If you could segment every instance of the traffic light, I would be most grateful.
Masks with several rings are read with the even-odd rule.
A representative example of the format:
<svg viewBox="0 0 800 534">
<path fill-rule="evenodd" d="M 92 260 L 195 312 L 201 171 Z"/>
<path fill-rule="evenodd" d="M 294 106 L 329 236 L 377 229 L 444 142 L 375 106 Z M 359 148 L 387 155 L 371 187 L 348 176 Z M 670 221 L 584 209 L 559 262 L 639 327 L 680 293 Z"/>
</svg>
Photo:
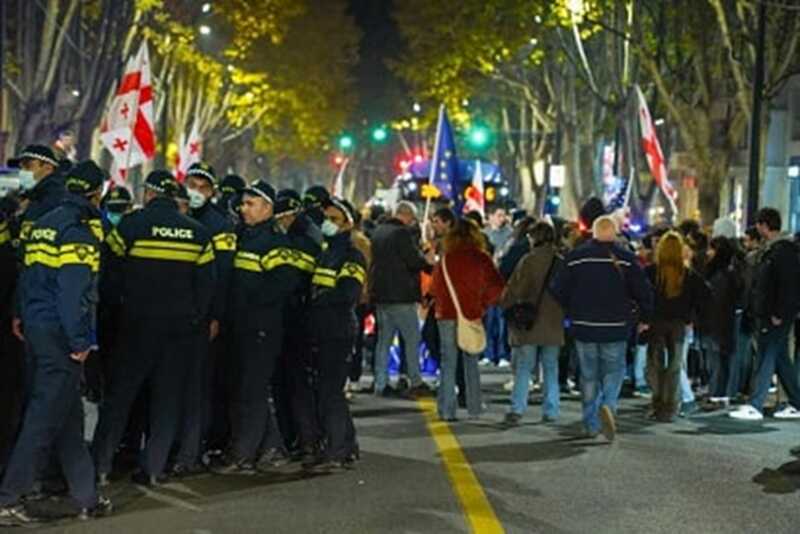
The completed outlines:
<svg viewBox="0 0 800 534">
<path fill-rule="evenodd" d="M 388 138 L 388 133 L 385 127 L 381 126 L 376 128 L 372 130 L 372 137 L 373 141 L 377 143 L 381 143 L 385 142 Z"/>
<path fill-rule="evenodd" d="M 478 150 L 486 148 L 490 142 L 491 136 L 489 129 L 484 126 L 476 125 L 471 128 L 468 134 L 468 140 L 471 147 Z"/>
<path fill-rule="evenodd" d="M 352 148 L 354 144 L 354 141 L 352 136 L 348 134 L 343 134 L 339 139 L 339 145 L 340 149 L 344 150 L 348 150 Z"/>
</svg>

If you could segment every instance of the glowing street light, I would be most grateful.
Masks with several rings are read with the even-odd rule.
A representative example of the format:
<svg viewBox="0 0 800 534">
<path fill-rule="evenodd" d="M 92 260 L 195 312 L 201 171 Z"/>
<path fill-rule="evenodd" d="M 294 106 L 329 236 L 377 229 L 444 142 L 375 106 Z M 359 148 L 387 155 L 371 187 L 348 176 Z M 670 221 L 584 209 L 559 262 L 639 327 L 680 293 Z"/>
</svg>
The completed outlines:
<svg viewBox="0 0 800 534">
<path fill-rule="evenodd" d="M 211 30 L 210 26 L 204 24 L 199 27 L 199 31 L 201 35 L 207 36 L 211 34 Z"/>
<path fill-rule="evenodd" d="M 202 13 L 206 14 L 210 12 L 212 7 L 210 2 L 207 2 L 203 4 L 201 9 L 202 11 Z"/>
</svg>

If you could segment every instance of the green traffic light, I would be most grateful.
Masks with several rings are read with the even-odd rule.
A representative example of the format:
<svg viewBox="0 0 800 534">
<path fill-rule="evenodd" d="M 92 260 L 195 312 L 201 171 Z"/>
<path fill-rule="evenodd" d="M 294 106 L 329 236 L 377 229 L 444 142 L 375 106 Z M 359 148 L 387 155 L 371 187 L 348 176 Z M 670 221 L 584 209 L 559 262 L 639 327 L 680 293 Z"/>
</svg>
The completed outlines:
<svg viewBox="0 0 800 534">
<path fill-rule="evenodd" d="M 388 133 L 384 127 L 379 127 L 374 129 L 372 133 L 372 137 L 373 141 L 380 143 L 386 141 L 388 137 Z"/>
<path fill-rule="evenodd" d="M 339 140 L 339 147 L 343 150 L 347 150 L 353 147 L 354 142 L 352 136 L 348 135 L 343 135 Z"/>
<path fill-rule="evenodd" d="M 488 129 L 482 126 L 475 126 L 470 130 L 469 135 L 469 143 L 475 148 L 483 148 L 489 143 L 490 139 L 490 134 Z"/>
</svg>

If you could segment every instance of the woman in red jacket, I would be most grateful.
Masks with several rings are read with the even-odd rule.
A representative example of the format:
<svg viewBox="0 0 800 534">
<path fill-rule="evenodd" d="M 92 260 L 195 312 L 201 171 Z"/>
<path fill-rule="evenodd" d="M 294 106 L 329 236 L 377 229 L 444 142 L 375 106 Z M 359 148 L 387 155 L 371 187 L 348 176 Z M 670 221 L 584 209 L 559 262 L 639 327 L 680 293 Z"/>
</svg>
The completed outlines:
<svg viewBox="0 0 800 534">
<path fill-rule="evenodd" d="M 497 302 L 504 286 L 503 280 L 485 248 L 485 239 L 476 224 L 463 218 L 444 239 L 443 248 L 447 271 L 463 315 L 470 320 L 478 320 L 482 318 L 487 308 Z M 443 263 L 438 263 L 433 274 L 433 291 L 437 319 L 440 332 L 442 358 L 441 365 L 441 379 L 438 394 L 438 416 L 445 421 L 455 421 L 457 405 L 455 382 L 457 358 L 464 357 L 467 407 L 470 418 L 480 417 L 482 408 L 478 362 L 479 354 L 461 354 L 457 346 L 456 329 L 457 314 L 443 270 Z"/>
</svg>

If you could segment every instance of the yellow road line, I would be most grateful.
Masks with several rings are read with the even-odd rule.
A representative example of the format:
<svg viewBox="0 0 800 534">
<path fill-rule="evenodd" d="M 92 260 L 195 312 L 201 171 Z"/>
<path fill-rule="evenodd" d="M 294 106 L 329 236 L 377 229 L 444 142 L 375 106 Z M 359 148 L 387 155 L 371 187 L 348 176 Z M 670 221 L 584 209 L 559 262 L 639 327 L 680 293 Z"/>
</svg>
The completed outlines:
<svg viewBox="0 0 800 534">
<path fill-rule="evenodd" d="M 488 500 L 484 491 L 466 458 L 457 439 L 450 429 L 448 424 L 438 420 L 435 400 L 430 398 L 422 398 L 417 401 L 419 406 L 425 415 L 427 427 L 437 446 L 451 483 L 458 498 L 472 532 L 476 534 L 492 534 L 505 532 L 491 505 Z"/>
</svg>

